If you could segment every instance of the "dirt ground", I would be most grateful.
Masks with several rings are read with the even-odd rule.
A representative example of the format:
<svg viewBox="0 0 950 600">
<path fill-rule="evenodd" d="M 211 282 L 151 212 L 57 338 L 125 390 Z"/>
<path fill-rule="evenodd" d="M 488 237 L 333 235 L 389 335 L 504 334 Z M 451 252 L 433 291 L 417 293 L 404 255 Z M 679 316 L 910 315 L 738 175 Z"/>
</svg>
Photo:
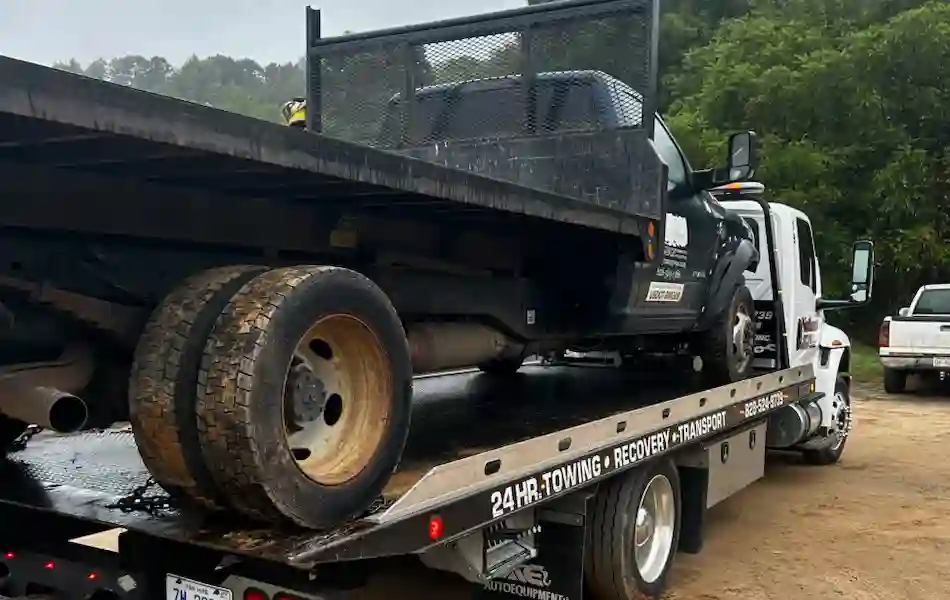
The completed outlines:
<svg viewBox="0 0 950 600">
<path fill-rule="evenodd" d="M 841 462 L 831 467 L 807 467 L 790 458 L 771 461 L 766 478 L 711 510 L 708 520 L 706 546 L 700 555 L 678 555 L 667 600 L 884 600 L 931 600 L 950 596 L 950 465 L 950 395 L 921 395 L 887 396 L 877 388 L 855 390 L 855 427 Z M 432 576 L 424 589 L 409 589 L 402 583 L 384 584 L 385 598 L 402 597 L 420 600 L 449 600 L 467 597 L 448 580 L 434 586 Z"/>
</svg>

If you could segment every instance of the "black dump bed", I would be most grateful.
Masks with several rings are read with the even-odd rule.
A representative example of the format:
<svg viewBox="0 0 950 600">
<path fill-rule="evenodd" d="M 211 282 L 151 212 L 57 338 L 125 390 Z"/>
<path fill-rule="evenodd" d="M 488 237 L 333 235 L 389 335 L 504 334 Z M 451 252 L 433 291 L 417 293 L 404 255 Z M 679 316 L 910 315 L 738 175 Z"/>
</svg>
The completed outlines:
<svg viewBox="0 0 950 600">
<path fill-rule="evenodd" d="M 123 502 L 148 481 L 148 474 L 140 460 L 130 432 L 121 428 L 72 435 L 38 434 L 0 465 L 0 514 L 31 532 L 30 523 L 49 531 L 67 531 L 95 520 L 99 530 L 121 527 L 150 536 L 304 568 L 333 561 L 409 554 L 431 546 L 428 527 L 432 514 L 441 517 L 446 540 L 600 480 L 656 456 L 719 435 L 786 405 L 814 395 L 812 367 L 790 369 L 712 390 L 699 390 L 672 384 L 667 373 L 644 374 L 605 368 L 529 368 L 505 383 L 473 373 L 416 378 L 413 423 L 404 459 L 380 502 L 371 513 L 331 532 L 261 527 L 248 522 L 155 507 L 122 510 Z M 531 498 L 511 497 L 511 489 L 527 489 L 532 481 L 537 495 Z M 144 497 L 161 491 L 153 487 Z"/>
<path fill-rule="evenodd" d="M 642 119 L 643 126 L 626 131 L 577 131 L 570 134 L 493 137 L 489 127 L 486 139 L 428 145 L 414 150 L 415 159 L 374 137 L 395 117 L 409 115 L 411 102 L 385 112 L 394 91 L 420 90 L 436 79 L 419 79 L 418 61 L 407 67 L 410 55 L 426 59 L 426 73 L 468 79 L 485 75 L 485 65 L 506 71 L 497 59 L 499 52 L 517 65 L 520 55 L 528 56 L 527 25 L 549 21 L 547 38 L 538 33 L 535 46 L 551 45 L 552 35 L 574 34 L 584 25 L 589 46 L 590 30 L 606 19 L 629 41 L 624 61 L 609 60 L 601 50 L 560 57 L 560 62 L 524 69 L 509 64 L 508 73 L 529 81 L 538 69 L 604 69 L 620 63 L 637 65 L 614 76 L 630 75 L 628 84 L 643 94 L 643 110 L 652 110 L 653 0 L 587 0 L 537 7 L 394 33 L 386 32 L 326 41 L 311 36 L 309 90 L 315 116 L 323 114 L 324 134 L 311 133 L 0 56 L 0 177 L 8 194 L 18 195 L 31 184 L 22 180 L 32 175 L 47 193 L 60 180 L 64 197 L 73 188 L 67 170 L 202 190 L 221 196 L 315 202 L 351 211 L 397 205 L 432 211 L 507 211 L 616 231 L 636 231 L 629 215 L 659 217 L 664 174 L 648 140 L 653 119 Z M 495 45 L 482 48 L 463 44 L 456 53 L 439 57 L 430 47 L 429 40 L 484 41 L 489 30 Z M 0 224 L 18 224 L 11 218 L 0 217 Z M 367 55 L 379 59 L 367 67 Z"/>
</svg>

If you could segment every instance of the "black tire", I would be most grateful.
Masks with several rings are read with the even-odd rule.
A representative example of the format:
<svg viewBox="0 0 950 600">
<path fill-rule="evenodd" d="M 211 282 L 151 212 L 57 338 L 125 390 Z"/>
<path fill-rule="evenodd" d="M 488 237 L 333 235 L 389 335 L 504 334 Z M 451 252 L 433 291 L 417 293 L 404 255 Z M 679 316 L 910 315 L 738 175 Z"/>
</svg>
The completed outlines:
<svg viewBox="0 0 950 600">
<path fill-rule="evenodd" d="M 669 459 L 660 459 L 612 479 L 599 489 L 593 501 L 594 505 L 589 526 L 589 549 L 585 554 L 585 582 L 593 597 L 599 600 L 629 600 L 657 598 L 665 591 L 679 541 L 681 518 L 681 492 L 678 470 Z M 650 581 L 646 581 L 637 566 L 635 556 L 635 530 L 638 510 L 647 485 L 657 476 L 666 478 L 671 485 L 675 505 L 672 538 L 661 572 Z"/>
<path fill-rule="evenodd" d="M 8 417 L 4 415 L 0 415 L 0 458 L 3 458 L 8 453 L 13 442 L 26 430 L 28 425 L 26 423 Z"/>
<path fill-rule="evenodd" d="M 750 291 L 743 283 L 736 287 L 728 307 L 717 319 L 710 329 L 702 334 L 700 355 L 703 361 L 702 378 L 707 385 L 714 387 L 725 385 L 748 378 L 752 374 L 754 353 L 752 353 L 755 331 L 755 315 L 754 302 Z M 741 311 L 751 320 L 748 324 L 748 355 L 744 354 L 733 342 L 733 328 Z"/>
<path fill-rule="evenodd" d="M 821 447 L 804 449 L 802 455 L 805 462 L 811 465 L 822 466 L 837 463 L 840 459 L 844 451 L 847 440 L 847 434 L 839 441 L 835 439 L 829 439 L 828 444 Z M 850 389 L 848 383 L 842 378 L 838 378 L 835 385 L 835 398 L 832 405 L 834 410 L 845 410 L 847 413 L 841 413 L 841 419 L 845 414 L 849 422 L 847 426 L 850 430 Z M 840 406 L 838 402 L 844 402 L 847 406 Z"/>
<path fill-rule="evenodd" d="M 226 506 L 218 498 L 213 480 L 205 467 L 198 440 L 195 408 L 199 366 L 207 338 L 218 316 L 230 298 L 248 280 L 266 268 L 250 266 L 230 266 L 210 270 L 191 276 L 170 293 L 151 314 L 135 350 L 129 385 L 129 420 L 140 455 L 155 480 L 173 497 L 190 499 L 207 508 Z"/>
<path fill-rule="evenodd" d="M 907 372 L 905 371 L 886 368 L 885 367 L 883 376 L 885 392 L 889 394 L 900 394 L 905 392 L 907 380 Z"/>
<path fill-rule="evenodd" d="M 365 511 L 378 498 L 399 462 L 409 431 L 412 387 L 412 369 L 408 343 L 400 319 L 385 293 L 366 277 L 344 268 L 304 266 L 271 270 L 250 280 L 222 311 L 204 350 L 197 404 L 198 425 L 203 454 L 217 484 L 234 508 L 249 516 L 269 521 L 290 520 L 302 526 L 320 529 L 332 527 Z M 323 327 L 341 327 L 323 343 L 342 367 L 338 372 L 348 380 L 351 398 L 339 399 L 336 423 L 345 423 L 332 448 L 305 473 L 292 452 L 285 421 L 291 416 L 284 398 L 292 361 L 302 342 L 310 337 L 309 352 L 318 353 L 313 332 Z M 328 418 L 331 395 L 311 424 Z"/>
<path fill-rule="evenodd" d="M 479 364 L 477 368 L 484 373 L 488 375 L 500 377 L 506 377 L 515 375 L 521 368 L 526 358 L 522 355 L 518 356 L 501 358 L 489 361 Z"/>
</svg>

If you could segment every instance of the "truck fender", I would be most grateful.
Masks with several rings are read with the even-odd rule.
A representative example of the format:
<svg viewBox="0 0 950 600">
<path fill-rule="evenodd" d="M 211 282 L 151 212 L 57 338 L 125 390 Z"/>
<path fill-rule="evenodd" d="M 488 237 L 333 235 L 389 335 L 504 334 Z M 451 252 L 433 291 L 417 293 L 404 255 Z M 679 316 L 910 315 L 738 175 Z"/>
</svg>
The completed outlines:
<svg viewBox="0 0 950 600">
<path fill-rule="evenodd" d="M 743 274 L 749 266 L 757 257 L 757 252 L 753 244 L 749 240 L 741 239 L 733 251 L 728 251 L 721 256 L 715 269 L 710 284 L 705 309 L 698 323 L 698 329 L 704 329 L 710 326 L 723 311 L 727 309 L 735 289 L 743 280 Z"/>
<path fill-rule="evenodd" d="M 850 366 L 851 352 L 850 338 L 842 330 L 824 323 L 819 336 L 819 359 L 815 369 L 816 385 L 816 391 L 824 393 L 824 397 L 819 401 L 822 411 L 822 426 L 828 426 L 833 415 L 832 406 L 836 381 L 841 377 L 850 388 L 851 384 Z"/>
</svg>

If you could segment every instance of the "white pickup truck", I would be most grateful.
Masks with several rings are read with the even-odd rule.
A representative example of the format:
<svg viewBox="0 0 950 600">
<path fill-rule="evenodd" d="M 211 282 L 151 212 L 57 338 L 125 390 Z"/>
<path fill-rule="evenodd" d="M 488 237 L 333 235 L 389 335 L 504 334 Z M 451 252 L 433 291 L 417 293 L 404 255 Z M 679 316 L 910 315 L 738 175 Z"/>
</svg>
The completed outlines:
<svg viewBox="0 0 950 600">
<path fill-rule="evenodd" d="M 884 319 L 879 334 L 879 355 L 884 368 L 884 385 L 886 393 L 900 393 L 905 390 L 908 374 L 937 374 L 950 371 L 950 284 L 934 284 L 920 287 L 909 306 L 900 309 L 897 316 L 889 316 Z"/>
</svg>

